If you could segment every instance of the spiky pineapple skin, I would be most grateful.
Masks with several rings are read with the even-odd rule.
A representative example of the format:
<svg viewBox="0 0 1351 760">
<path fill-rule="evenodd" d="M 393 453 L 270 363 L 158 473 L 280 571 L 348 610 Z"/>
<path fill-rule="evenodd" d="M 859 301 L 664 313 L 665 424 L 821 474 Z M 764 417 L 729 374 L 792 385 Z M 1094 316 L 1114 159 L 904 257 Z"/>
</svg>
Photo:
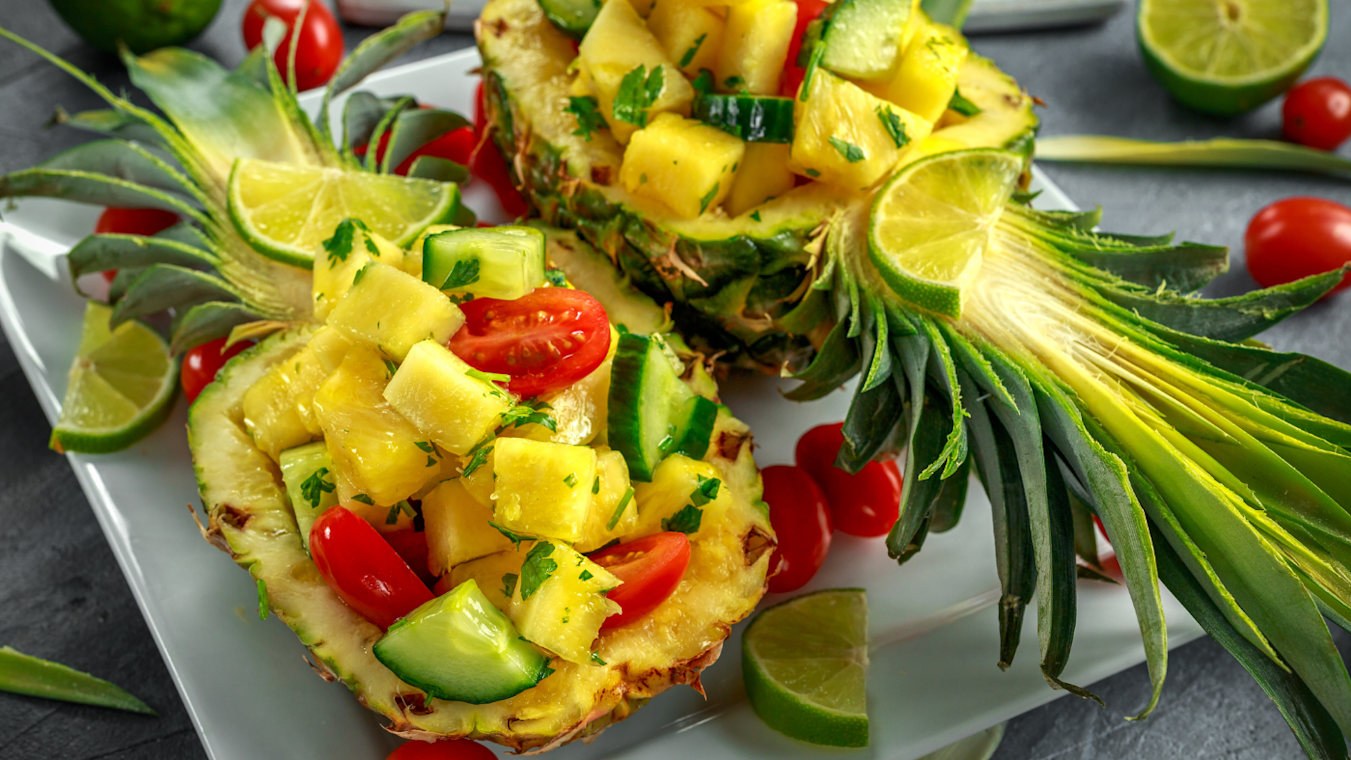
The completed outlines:
<svg viewBox="0 0 1351 760">
<path fill-rule="evenodd" d="M 272 611 L 292 629 L 313 655 L 315 669 L 325 680 L 342 680 L 362 704 L 389 720 L 389 731 L 411 739 L 466 738 L 493 741 L 519 751 L 545 750 L 594 734 L 627 717 L 648 700 L 675 685 L 688 684 L 699 690 L 699 674 L 716 660 L 732 625 L 750 613 L 763 595 L 774 543 L 746 425 L 722 412 L 706 460 L 721 472 L 724 485 L 736 496 L 737 510 L 710 536 L 693 545 L 690 570 L 671 599 L 646 619 L 602 635 L 598 653 L 609 665 L 579 665 L 554 659 L 555 674 L 512 699 L 482 706 L 428 699 L 420 690 L 403 683 L 371 654 L 371 646 L 382 632 L 345 605 L 327 585 L 304 550 L 274 462 L 254 445 L 243 425 L 242 402 L 245 391 L 273 367 L 291 359 L 313 336 L 314 327 L 299 327 L 275 335 L 232 360 L 192 406 L 189 419 L 189 442 L 207 518 L 202 535 L 266 585 Z"/>
</svg>

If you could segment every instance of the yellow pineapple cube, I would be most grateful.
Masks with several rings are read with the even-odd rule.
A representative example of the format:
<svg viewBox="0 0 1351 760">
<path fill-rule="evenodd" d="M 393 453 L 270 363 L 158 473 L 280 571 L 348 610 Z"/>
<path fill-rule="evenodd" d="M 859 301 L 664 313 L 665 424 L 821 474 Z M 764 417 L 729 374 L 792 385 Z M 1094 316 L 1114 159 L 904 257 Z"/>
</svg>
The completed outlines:
<svg viewBox="0 0 1351 760">
<path fill-rule="evenodd" d="M 414 344 L 430 339 L 443 344 L 463 325 L 464 316 L 457 306 L 436 288 L 392 266 L 371 261 L 358 272 L 350 289 L 327 316 L 327 323 L 341 331 L 350 339 L 376 346 L 384 355 L 401 362 Z"/>
<path fill-rule="evenodd" d="M 590 661 L 591 647 L 605 618 L 620 611 L 619 606 L 605 597 L 606 592 L 620 585 L 620 581 L 606 570 L 564 544 L 539 540 L 527 552 L 514 589 L 510 608 L 507 613 L 524 638 L 571 662 L 582 664 Z"/>
<path fill-rule="evenodd" d="M 777 95 L 796 21 L 797 5 L 790 0 L 750 0 L 730 6 L 716 69 L 717 82 L 720 88 L 730 91 L 745 91 L 753 94 Z"/>
<path fill-rule="evenodd" d="M 638 524 L 638 510 L 626 462 L 620 452 L 605 448 L 597 451 L 597 480 L 592 483 L 593 494 L 591 507 L 582 538 L 573 547 L 584 553 L 593 551 L 616 539 L 633 532 Z"/>
<path fill-rule="evenodd" d="M 405 255 L 400 248 L 376 233 L 369 233 L 353 220 L 344 220 L 332 238 L 316 249 L 312 273 L 313 310 L 316 318 L 322 321 L 351 287 L 355 275 L 369 262 L 376 261 L 396 267 L 403 266 Z"/>
<path fill-rule="evenodd" d="M 809 177 L 851 190 L 863 190 L 873 185 L 892 170 L 909 150 L 927 137 L 933 128 L 930 122 L 903 108 L 876 97 L 850 82 L 819 69 L 811 77 L 807 101 L 798 101 L 795 107 L 796 130 L 791 149 L 794 170 Z"/>
<path fill-rule="evenodd" d="M 680 530 L 693 535 L 708 527 L 720 524 L 726 511 L 732 503 L 731 491 L 722 484 L 722 475 L 713 465 L 677 454 L 667 457 L 655 470 L 651 482 L 634 484 L 638 513 L 636 524 L 624 539 L 628 540 L 668 530 Z"/>
<path fill-rule="evenodd" d="M 313 395 L 340 364 L 352 342 L 341 333 L 333 328 L 325 327 L 317 331 L 307 345 L 289 362 L 293 370 L 293 381 L 290 386 L 290 397 L 300 421 L 313 436 L 320 436 L 322 432 L 314 415 L 312 405 Z"/>
<path fill-rule="evenodd" d="M 792 189 L 795 184 L 795 177 L 790 166 L 790 146 L 786 144 L 766 143 L 747 143 L 745 153 L 733 181 L 731 189 L 723 204 L 728 215 L 733 217 L 742 215 L 767 201 Z"/>
<path fill-rule="evenodd" d="M 719 205 L 731 190 L 732 180 L 745 151 L 745 142 L 714 127 L 673 114 L 662 114 L 646 128 L 635 133 L 624 155 L 619 177 L 625 188 L 634 194 L 662 202 L 682 217 L 693 218 Z"/>
<path fill-rule="evenodd" d="M 659 69 L 662 86 L 654 101 L 645 107 L 648 124 L 660 113 L 670 111 L 687 112 L 694 95 L 692 86 L 679 71 L 679 67 L 629 3 L 606 3 L 602 7 L 579 47 L 579 72 L 589 90 L 595 94 L 613 135 L 623 145 L 641 126 L 615 117 L 616 100 L 625 77 L 642 67 L 644 83 Z"/>
<path fill-rule="evenodd" d="M 313 436 L 300 417 L 292 400 L 291 391 L 296 378 L 293 363 L 282 363 L 271 368 L 267 373 L 245 392 L 242 402 L 243 416 L 245 428 L 258 448 L 269 455 L 274 461 L 278 461 L 282 451 L 309 442 Z"/>
<path fill-rule="evenodd" d="M 724 19 L 696 0 L 657 0 L 647 22 L 650 29 L 663 46 L 668 55 L 686 75 L 692 78 L 698 75 L 700 69 L 715 69 L 722 42 Z"/>
<path fill-rule="evenodd" d="M 500 438 L 493 444 L 495 487 L 493 498 L 495 522 L 516 533 L 553 538 L 572 543 L 581 538 L 592 502 L 592 488 L 596 477 L 597 457 L 595 450 L 584 446 L 574 446 L 514 438 Z"/>
<path fill-rule="evenodd" d="M 906 50 L 896 74 L 887 82 L 863 84 L 864 88 L 932 123 L 937 121 L 947 108 L 957 88 L 959 72 L 970 50 L 966 42 L 956 30 L 942 24 L 926 24 L 912 39 Z"/>
<path fill-rule="evenodd" d="M 512 598 L 526 554 L 532 544 L 527 543 L 518 549 L 512 548 L 457 565 L 450 572 L 450 581 L 447 587 L 452 588 L 467 580 L 474 579 L 480 589 L 492 604 L 504 613 L 509 613 L 512 603 Z"/>
<path fill-rule="evenodd" d="M 463 471 L 474 458 L 470 457 L 460 457 L 461 474 L 460 481 L 470 495 L 482 505 L 492 510 L 493 506 L 493 495 L 495 486 L 494 477 L 494 469 L 495 457 L 493 452 L 494 446 L 486 447 L 487 453 L 483 457 L 480 463 L 470 472 Z"/>
<path fill-rule="evenodd" d="M 424 497 L 421 504 L 428 550 L 428 563 L 430 572 L 438 576 L 465 562 L 511 549 L 513 544 L 500 532 L 491 526 L 492 511 L 474 499 L 458 480 L 447 480 L 436 487 Z"/>
<path fill-rule="evenodd" d="M 413 346 L 383 392 L 384 399 L 428 439 L 453 455 L 465 455 L 497 427 L 503 414 L 514 405 L 515 400 L 510 394 L 476 371 L 438 341 L 426 340 Z"/>
</svg>

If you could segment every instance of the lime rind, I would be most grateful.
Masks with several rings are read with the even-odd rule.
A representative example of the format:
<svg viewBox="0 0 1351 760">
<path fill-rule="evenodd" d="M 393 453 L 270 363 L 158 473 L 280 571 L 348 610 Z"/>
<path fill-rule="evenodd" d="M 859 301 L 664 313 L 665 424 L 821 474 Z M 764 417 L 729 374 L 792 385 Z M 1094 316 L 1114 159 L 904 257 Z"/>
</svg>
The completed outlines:
<svg viewBox="0 0 1351 760">
<path fill-rule="evenodd" d="M 229 215 L 236 230 L 256 251 L 283 264 L 311 269 L 315 251 L 345 217 L 359 218 L 372 230 L 400 246 L 409 246 L 428 226 L 455 221 L 460 204 L 459 188 L 454 184 L 401 176 L 269 162 L 255 159 L 238 159 L 231 170 L 227 198 Z"/>
<path fill-rule="evenodd" d="M 820 745 L 860 748 L 868 744 L 869 724 L 866 712 L 867 634 L 866 594 L 862 589 L 831 589 L 797 597 L 760 612 L 743 636 L 743 673 L 747 693 L 754 711 L 768 726 L 792 738 Z"/>
<path fill-rule="evenodd" d="M 996 149 L 976 149 L 935 154 L 913 163 L 890 179 L 878 192 L 871 209 L 868 232 L 869 257 L 891 290 L 904 301 L 920 309 L 952 318 L 960 317 L 964 288 L 978 275 L 993 228 L 1022 171 L 1023 159 L 1015 153 Z"/>
</svg>

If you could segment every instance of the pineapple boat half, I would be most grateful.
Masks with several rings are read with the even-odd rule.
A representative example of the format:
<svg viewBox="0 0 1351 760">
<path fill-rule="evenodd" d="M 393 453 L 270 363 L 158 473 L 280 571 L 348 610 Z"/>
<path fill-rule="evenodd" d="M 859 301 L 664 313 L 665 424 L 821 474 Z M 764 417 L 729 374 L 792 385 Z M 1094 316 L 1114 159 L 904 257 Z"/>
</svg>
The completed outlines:
<svg viewBox="0 0 1351 760">
<path fill-rule="evenodd" d="M 519 377 L 477 370 L 445 345 L 450 337 L 482 329 L 483 315 L 562 296 L 600 306 L 545 269 L 546 233 L 534 228 L 460 229 L 434 226 L 407 252 L 352 223 L 345 223 L 316 259 L 314 292 L 322 323 L 275 334 L 230 362 L 190 409 L 189 437 L 203 499 L 210 516 L 205 536 L 253 574 L 272 609 L 313 653 L 325 678 L 344 681 L 363 704 L 390 720 L 389 731 L 412 739 L 463 737 L 497 742 L 520 751 L 551 748 L 598 732 L 674 684 L 699 685 L 699 673 L 716 660 L 732 625 L 750 613 L 763 594 L 774 542 L 746 427 L 716 402 L 716 388 L 697 355 L 678 355 L 659 334 L 644 335 L 601 322 L 594 368 L 574 381 L 527 398 Z M 410 571 L 408 610 L 381 608 L 343 586 L 344 530 L 391 538 L 411 530 L 426 538 L 426 567 L 410 569 L 435 578 L 436 597 Z M 622 562 L 662 541 L 683 548 L 689 563 L 665 592 L 621 611 Z M 565 253 L 586 245 L 569 233 L 549 231 L 547 244 Z M 665 316 L 651 304 L 630 322 Z M 478 363 L 482 354 L 462 350 L 457 338 L 450 346 Z"/>
<path fill-rule="evenodd" d="M 1351 627 L 1351 375 L 1309 357 L 1272 351 L 1250 338 L 1315 301 L 1343 279 L 1340 271 L 1233 298 L 1206 300 L 1194 293 L 1228 266 L 1223 248 L 1095 231 L 1100 214 L 1035 211 L 1026 192 L 1035 126 L 1031 98 L 989 62 L 972 54 L 958 32 L 927 17 L 909 0 L 837 0 L 813 19 L 797 18 L 811 6 L 786 0 L 611 0 L 601 6 L 567 0 L 489 0 L 476 27 L 492 136 L 545 221 L 575 229 L 604 255 L 597 261 L 671 309 L 676 325 L 692 343 L 805 381 L 789 397 L 818 399 L 858 376 L 837 465 L 854 472 L 875 456 L 904 454 L 905 478 L 900 516 L 887 539 L 889 554 L 902 563 L 961 518 L 972 462 L 991 500 L 1001 597 L 999 666 L 1014 659 L 1028 605 L 1035 605 L 1039 664 L 1048 684 L 1097 699 L 1063 678 L 1076 628 L 1076 578 L 1099 569 L 1092 517 L 1102 519 L 1137 614 L 1154 693 L 1137 717 L 1155 709 L 1166 673 L 1168 644 L 1159 581 L 1233 654 L 1277 704 L 1310 757 L 1346 757 L 1345 733 L 1351 730 L 1351 679 L 1327 629 Z"/>
</svg>

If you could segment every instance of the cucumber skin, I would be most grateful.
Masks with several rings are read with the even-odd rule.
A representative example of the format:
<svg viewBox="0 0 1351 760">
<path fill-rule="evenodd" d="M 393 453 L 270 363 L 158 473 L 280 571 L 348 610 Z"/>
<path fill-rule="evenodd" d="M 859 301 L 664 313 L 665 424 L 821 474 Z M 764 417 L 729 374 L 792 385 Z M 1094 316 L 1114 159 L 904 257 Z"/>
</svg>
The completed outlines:
<svg viewBox="0 0 1351 760">
<path fill-rule="evenodd" d="M 701 460 L 705 456 L 710 445 L 719 407 L 716 403 L 702 396 L 696 395 L 687 400 L 681 411 L 685 416 L 677 424 L 676 442 L 669 454 L 681 454 L 695 460 Z"/>
<path fill-rule="evenodd" d="M 708 94 L 696 98 L 692 110 L 692 117 L 748 142 L 791 143 L 794 135 L 794 103 L 792 99 L 768 96 Z"/>
<path fill-rule="evenodd" d="M 600 3 L 596 0 L 540 0 L 540 5 L 547 19 L 568 36 L 580 41 L 589 29 L 600 9 Z"/>
<path fill-rule="evenodd" d="M 608 439 L 610 447 L 622 453 L 629 468 L 631 481 L 650 482 L 654 471 L 663 457 L 658 447 L 661 438 L 652 441 L 643 441 L 642 409 L 644 402 L 666 404 L 668 388 L 651 387 L 663 379 L 658 373 L 662 368 L 674 376 L 669 364 L 654 366 L 654 359 L 666 360 L 649 336 L 626 333 L 621 334 L 612 365 L 607 416 Z M 660 400 L 649 398 L 648 390 L 661 394 Z M 663 423 L 661 435 L 665 435 L 665 427 Z"/>
</svg>

